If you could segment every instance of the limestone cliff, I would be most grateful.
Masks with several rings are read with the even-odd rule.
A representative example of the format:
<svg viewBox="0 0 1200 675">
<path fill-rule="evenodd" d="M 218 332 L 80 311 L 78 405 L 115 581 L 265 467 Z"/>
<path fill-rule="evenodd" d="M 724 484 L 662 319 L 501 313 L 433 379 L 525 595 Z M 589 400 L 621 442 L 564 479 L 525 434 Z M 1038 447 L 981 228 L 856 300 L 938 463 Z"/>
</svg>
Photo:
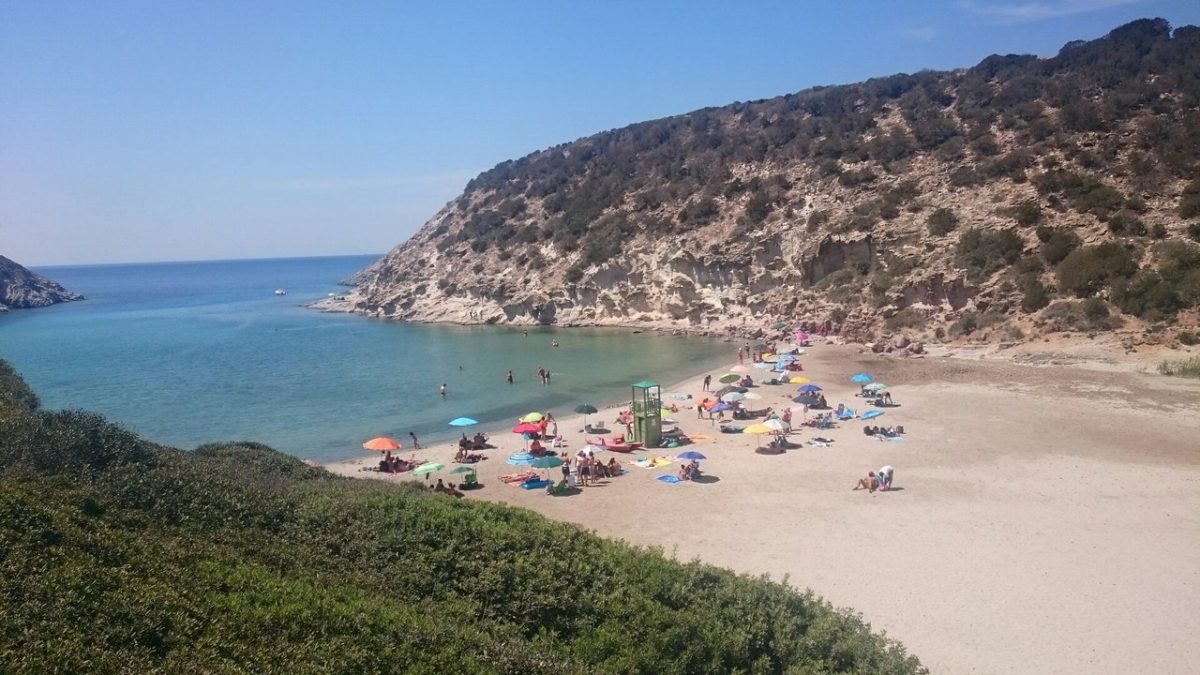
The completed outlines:
<svg viewBox="0 0 1200 675">
<path fill-rule="evenodd" d="M 63 302 L 84 299 L 81 295 L 69 291 L 50 279 L 32 272 L 19 264 L 0 255 L 0 311 L 15 309 L 43 307 Z"/>
<path fill-rule="evenodd" d="M 777 318 L 822 322 L 862 340 L 890 331 L 1013 339 L 1051 330 L 1181 330 L 1194 321 L 1200 297 L 1200 249 L 1187 241 L 1200 235 L 1200 180 L 1200 56 L 1200 30 L 1146 19 L 1119 28 L 1101 40 L 1067 44 L 1056 57 L 992 56 L 971 69 L 895 76 L 694 112 L 602 133 L 500 164 L 477 178 L 408 240 L 350 280 L 355 289 L 322 307 L 404 320 L 528 324 L 637 324 L 724 331 L 731 325 L 759 325 Z"/>
</svg>

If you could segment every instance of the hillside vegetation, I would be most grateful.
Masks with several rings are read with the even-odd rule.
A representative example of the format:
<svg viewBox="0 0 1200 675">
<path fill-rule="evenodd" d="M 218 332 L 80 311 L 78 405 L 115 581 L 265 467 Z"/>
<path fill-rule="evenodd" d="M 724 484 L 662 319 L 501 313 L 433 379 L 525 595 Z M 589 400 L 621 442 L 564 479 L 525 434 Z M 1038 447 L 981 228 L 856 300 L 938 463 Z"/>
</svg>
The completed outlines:
<svg viewBox="0 0 1200 675">
<path fill-rule="evenodd" d="M 517 323 L 647 323 L 720 332 L 767 316 L 829 323 L 831 328 L 865 340 L 896 330 L 945 339 L 962 336 L 1004 339 L 1058 331 L 1118 331 L 1162 341 L 1195 322 L 1200 287 L 1200 29 L 1147 19 L 1120 27 L 1101 39 L 1067 44 L 1055 57 L 993 56 L 966 70 L 904 74 L 697 111 L 608 131 L 502 163 L 480 175 L 413 237 L 353 279 L 359 287 L 330 307 L 409 320 Z"/>
<path fill-rule="evenodd" d="M 339 478 L 255 443 L 212 444 L 187 452 L 156 446 L 87 412 L 39 410 L 36 395 L 0 360 L 0 669 L 7 673 L 208 673 L 231 672 L 358 673 L 924 673 L 899 645 L 871 632 L 862 621 L 804 592 L 696 563 L 678 563 L 521 510 L 426 493 L 417 487 Z"/>
</svg>

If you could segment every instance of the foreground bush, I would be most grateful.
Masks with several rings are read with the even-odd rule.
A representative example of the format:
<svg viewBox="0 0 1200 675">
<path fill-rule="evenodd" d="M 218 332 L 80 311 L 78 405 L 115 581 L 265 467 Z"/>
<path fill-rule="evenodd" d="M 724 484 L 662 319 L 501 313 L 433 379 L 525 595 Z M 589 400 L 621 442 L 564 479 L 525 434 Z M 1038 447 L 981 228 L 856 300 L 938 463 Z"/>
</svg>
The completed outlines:
<svg viewBox="0 0 1200 675">
<path fill-rule="evenodd" d="M 696 563 L 683 564 L 547 520 L 529 511 L 429 494 L 416 487 L 341 479 L 257 444 L 209 444 L 189 453 L 160 448 L 85 413 L 42 413 L 26 405 L 7 410 L 0 423 L 19 435 L 0 434 L 0 660 L 6 673 L 93 672 L 734 673 L 913 673 L 924 671 L 898 644 L 872 633 L 860 619 L 785 586 Z"/>
</svg>

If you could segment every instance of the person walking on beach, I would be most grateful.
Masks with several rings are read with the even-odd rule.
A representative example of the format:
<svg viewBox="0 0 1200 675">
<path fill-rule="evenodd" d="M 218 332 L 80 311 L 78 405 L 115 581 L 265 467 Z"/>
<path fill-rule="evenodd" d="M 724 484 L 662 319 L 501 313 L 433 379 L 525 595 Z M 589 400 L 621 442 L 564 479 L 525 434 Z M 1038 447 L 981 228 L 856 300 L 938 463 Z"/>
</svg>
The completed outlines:
<svg viewBox="0 0 1200 675">
<path fill-rule="evenodd" d="M 739 347 L 738 349 L 737 356 L 739 364 L 740 365 L 744 363 L 744 354 L 743 349 Z"/>
<path fill-rule="evenodd" d="M 512 370 L 508 370 L 507 375 L 507 381 L 510 385 L 514 383 L 514 379 L 513 372 Z"/>
<path fill-rule="evenodd" d="M 702 390 L 706 392 L 710 390 L 711 380 L 711 374 L 706 374 L 703 380 Z"/>
<path fill-rule="evenodd" d="M 413 431 L 410 431 L 409 433 L 412 440 L 414 450 L 418 450 L 422 447 L 419 442 L 417 437 Z"/>
<path fill-rule="evenodd" d="M 447 394 L 447 386 L 444 382 L 440 387 L 440 397 L 445 398 Z"/>
</svg>

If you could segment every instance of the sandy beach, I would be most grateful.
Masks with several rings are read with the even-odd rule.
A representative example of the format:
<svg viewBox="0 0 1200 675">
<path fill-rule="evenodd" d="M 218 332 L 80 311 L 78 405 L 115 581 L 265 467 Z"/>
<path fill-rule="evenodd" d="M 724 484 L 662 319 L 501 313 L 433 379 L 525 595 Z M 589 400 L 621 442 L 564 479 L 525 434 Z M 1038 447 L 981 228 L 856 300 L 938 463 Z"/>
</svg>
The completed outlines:
<svg viewBox="0 0 1200 675">
<path fill-rule="evenodd" d="M 522 443 L 506 429 L 490 430 L 499 448 L 477 466 L 483 487 L 465 497 L 519 505 L 639 545 L 660 547 L 668 554 L 780 579 L 862 613 L 874 627 L 901 641 L 935 673 L 999 673 L 1192 672 L 1199 658 L 1200 606 L 1200 384 L 1136 372 L 944 358 L 893 360 L 864 355 L 855 347 L 817 344 L 803 359 L 807 377 L 824 388 L 829 401 L 865 410 L 848 376 L 864 370 L 889 385 L 898 406 L 871 423 L 905 426 L 903 441 L 881 441 L 864 435 L 857 419 L 830 431 L 805 428 L 791 438 L 806 445 L 782 455 L 755 454 L 761 437 L 723 434 L 689 409 L 677 415 L 686 433 L 709 437 L 687 447 L 704 453 L 707 483 L 664 484 L 654 477 L 678 471 L 678 463 L 656 470 L 636 468 L 619 453 L 628 473 L 562 498 L 508 486 L 498 476 L 519 469 L 504 462 Z M 895 490 L 874 494 L 851 490 L 857 478 L 887 463 L 896 467 Z M 408 474 L 390 476 L 361 471 L 376 459 L 365 452 L 362 459 L 330 464 L 328 469 L 345 475 L 398 481 L 423 480 Z M 756 408 L 788 406 L 794 386 L 758 386 Z M 572 453 L 584 443 L 579 415 L 558 416 Z M 452 466 L 453 448 L 445 444 L 416 454 Z M 663 391 L 701 394 L 699 377 Z M 831 448 L 807 445 L 816 435 L 835 439 Z M 615 408 L 594 415 L 614 429 Z M 636 453 L 665 455 L 684 449 Z"/>
</svg>

